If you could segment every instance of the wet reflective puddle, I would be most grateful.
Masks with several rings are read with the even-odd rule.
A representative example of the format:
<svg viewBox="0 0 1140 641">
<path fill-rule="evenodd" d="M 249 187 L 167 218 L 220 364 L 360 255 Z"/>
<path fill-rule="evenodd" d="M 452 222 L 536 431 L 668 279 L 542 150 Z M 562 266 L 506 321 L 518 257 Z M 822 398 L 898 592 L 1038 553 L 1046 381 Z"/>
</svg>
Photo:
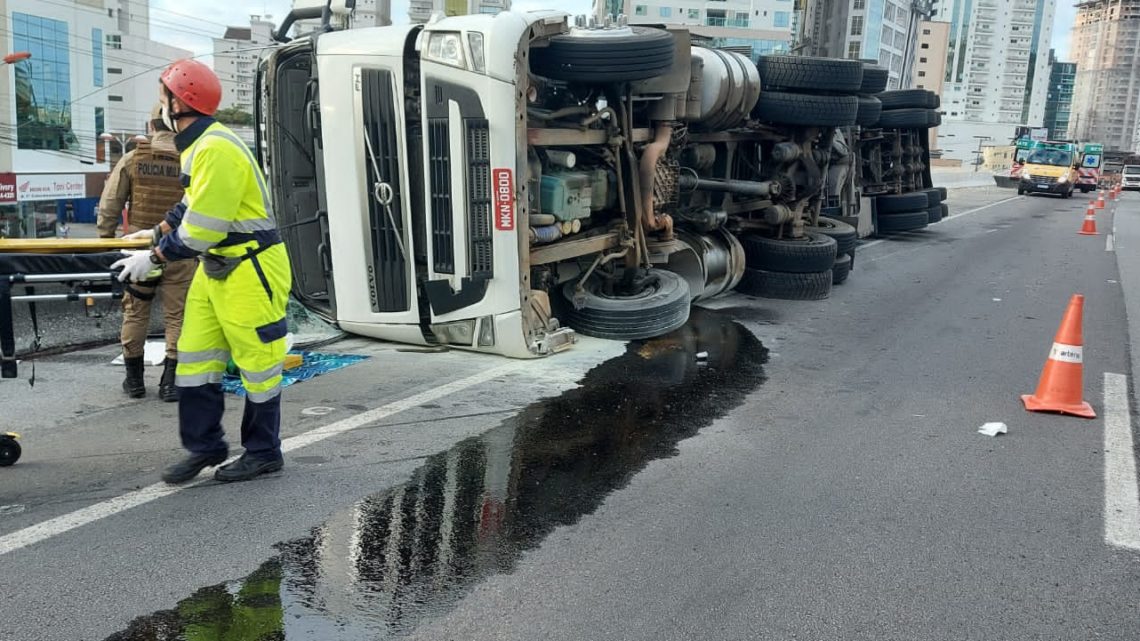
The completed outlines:
<svg viewBox="0 0 1140 641">
<path fill-rule="evenodd" d="M 666 337 L 631 344 L 625 354 L 593 368 L 583 377 L 580 387 L 533 405 L 484 434 L 427 459 L 407 483 L 365 499 L 316 528 L 307 537 L 279 545 L 280 554 L 243 579 L 202 589 L 173 608 L 137 619 L 107 641 L 235 641 L 377 639 L 409 632 L 425 619 L 445 612 L 482 578 L 511 571 L 524 551 L 536 547 L 555 527 L 574 523 L 597 507 L 651 461 L 676 455 L 676 445 L 737 406 L 763 382 L 767 351 L 752 334 L 723 314 L 695 308 L 689 324 Z"/>
</svg>

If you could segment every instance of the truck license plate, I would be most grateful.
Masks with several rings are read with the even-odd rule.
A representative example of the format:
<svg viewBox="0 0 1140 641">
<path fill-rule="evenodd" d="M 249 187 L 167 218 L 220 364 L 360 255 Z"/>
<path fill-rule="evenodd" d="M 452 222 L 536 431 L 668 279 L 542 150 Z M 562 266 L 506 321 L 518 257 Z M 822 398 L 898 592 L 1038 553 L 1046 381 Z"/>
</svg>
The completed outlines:
<svg viewBox="0 0 1140 641">
<path fill-rule="evenodd" d="M 1039 184 L 1036 186 L 1040 189 L 1047 189 L 1049 186 L 1046 184 Z"/>
</svg>

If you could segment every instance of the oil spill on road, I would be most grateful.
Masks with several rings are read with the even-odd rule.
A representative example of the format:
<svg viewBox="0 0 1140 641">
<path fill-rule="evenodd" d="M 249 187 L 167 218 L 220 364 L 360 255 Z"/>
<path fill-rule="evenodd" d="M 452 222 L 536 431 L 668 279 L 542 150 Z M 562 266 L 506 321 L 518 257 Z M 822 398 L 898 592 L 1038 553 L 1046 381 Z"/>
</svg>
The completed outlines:
<svg viewBox="0 0 1140 641">
<path fill-rule="evenodd" d="M 534 404 L 488 432 L 429 458 L 407 483 L 369 497 L 339 513 L 304 538 L 279 545 L 280 553 L 245 579 L 202 589 L 172 609 L 139 618 L 107 641 L 165 641 L 225 638 L 229 641 L 378 639 L 408 633 L 424 620 L 445 613 L 482 578 L 512 571 L 523 552 L 539 545 L 556 527 L 578 522 L 653 460 L 675 456 L 678 444 L 740 404 L 763 382 L 767 350 L 752 334 L 724 314 L 695 308 L 689 324 L 668 336 L 630 344 L 625 354 L 589 370 L 576 389 Z"/>
</svg>

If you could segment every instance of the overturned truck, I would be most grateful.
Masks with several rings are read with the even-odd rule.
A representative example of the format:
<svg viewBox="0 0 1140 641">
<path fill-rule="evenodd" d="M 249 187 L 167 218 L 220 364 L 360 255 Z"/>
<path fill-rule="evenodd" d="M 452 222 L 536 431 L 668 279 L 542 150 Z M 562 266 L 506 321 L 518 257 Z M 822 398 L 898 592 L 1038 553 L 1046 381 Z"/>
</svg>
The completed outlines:
<svg viewBox="0 0 1140 641">
<path fill-rule="evenodd" d="M 328 32 L 288 42 L 263 59 L 258 74 L 258 153 L 269 180 L 279 225 L 292 258 L 296 299 L 351 333 L 407 343 L 441 344 L 514 357 L 540 357 L 571 345 L 576 334 L 630 340 L 664 334 L 686 323 L 691 303 L 732 290 L 775 298 L 822 299 L 850 273 L 859 234 L 918 229 L 943 217 L 945 193 L 931 186 L 926 129 L 937 124 L 937 97 L 923 91 L 886 92 L 887 69 L 860 61 L 767 55 L 756 62 L 738 53 L 695 45 L 684 28 L 627 26 L 623 20 L 598 24 L 554 11 L 446 18 L 430 24 Z"/>
</svg>

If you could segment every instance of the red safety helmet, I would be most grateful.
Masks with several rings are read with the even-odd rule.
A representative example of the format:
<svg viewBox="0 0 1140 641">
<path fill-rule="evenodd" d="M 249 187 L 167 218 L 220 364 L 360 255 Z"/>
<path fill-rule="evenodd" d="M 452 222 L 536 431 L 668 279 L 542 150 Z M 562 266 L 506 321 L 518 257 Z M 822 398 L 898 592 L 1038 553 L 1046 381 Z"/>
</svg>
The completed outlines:
<svg viewBox="0 0 1140 641">
<path fill-rule="evenodd" d="M 215 73 L 203 63 L 190 59 L 183 59 L 175 62 L 165 69 L 161 75 L 160 80 L 175 97 L 197 112 L 210 117 L 216 112 L 222 96 L 221 84 Z"/>
</svg>

